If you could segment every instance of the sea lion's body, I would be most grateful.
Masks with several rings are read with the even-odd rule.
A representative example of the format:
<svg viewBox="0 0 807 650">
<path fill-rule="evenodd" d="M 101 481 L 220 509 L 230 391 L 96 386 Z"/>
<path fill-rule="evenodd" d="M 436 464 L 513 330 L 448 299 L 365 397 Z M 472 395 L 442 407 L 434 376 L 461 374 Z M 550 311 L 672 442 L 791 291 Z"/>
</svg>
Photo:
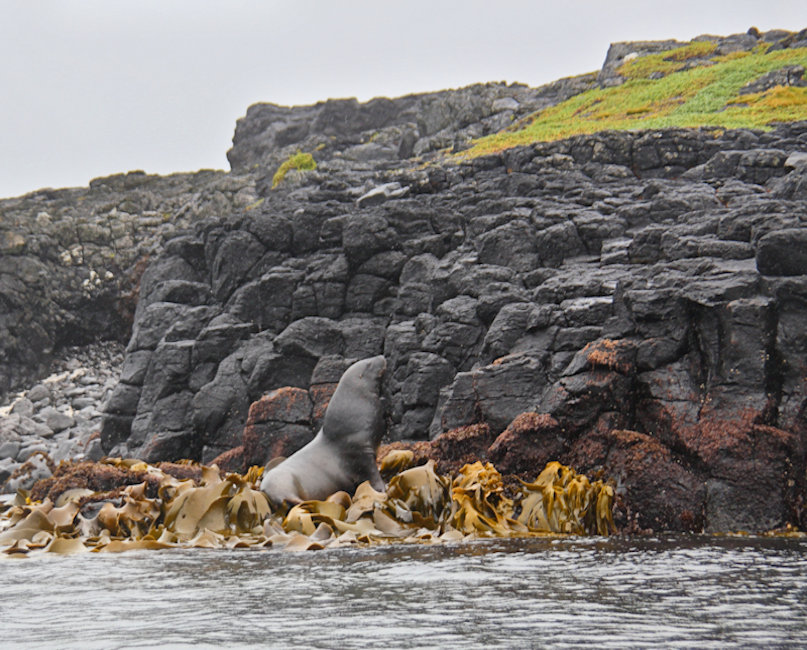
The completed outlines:
<svg viewBox="0 0 807 650">
<path fill-rule="evenodd" d="M 376 490 L 384 490 L 384 484 L 375 461 L 376 452 L 384 432 L 384 413 L 380 397 L 381 381 L 387 363 L 382 355 L 354 363 L 346 370 L 339 382 L 327 408 L 322 427 L 313 440 L 281 463 L 268 467 L 260 486 L 275 506 L 285 502 L 291 504 L 313 499 L 323 500 L 335 492 L 342 490 L 352 493 L 358 484 L 368 480 Z"/>
</svg>

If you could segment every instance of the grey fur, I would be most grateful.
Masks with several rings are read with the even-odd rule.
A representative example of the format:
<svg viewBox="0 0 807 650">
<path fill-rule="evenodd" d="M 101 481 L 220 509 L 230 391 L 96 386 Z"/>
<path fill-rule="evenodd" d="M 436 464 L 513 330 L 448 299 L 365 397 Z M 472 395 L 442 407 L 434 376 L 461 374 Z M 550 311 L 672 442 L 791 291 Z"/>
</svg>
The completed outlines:
<svg viewBox="0 0 807 650">
<path fill-rule="evenodd" d="M 356 362 L 347 369 L 341 378 L 326 410 L 322 427 L 313 440 L 281 463 L 267 469 L 260 486 L 273 505 L 277 506 L 284 502 L 294 504 L 307 500 L 327 498 L 330 494 L 342 490 L 352 493 L 358 484 L 368 480 L 376 490 L 384 490 L 385 486 L 376 464 L 376 453 L 384 431 L 384 413 L 380 396 L 381 382 L 386 366 L 385 358 L 380 355 Z"/>
</svg>

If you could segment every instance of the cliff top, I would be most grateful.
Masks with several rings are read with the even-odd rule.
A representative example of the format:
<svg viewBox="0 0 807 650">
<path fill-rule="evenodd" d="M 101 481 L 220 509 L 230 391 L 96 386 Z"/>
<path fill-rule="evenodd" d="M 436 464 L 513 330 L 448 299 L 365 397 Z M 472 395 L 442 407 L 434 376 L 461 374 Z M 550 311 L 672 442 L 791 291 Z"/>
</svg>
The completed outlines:
<svg viewBox="0 0 807 650">
<path fill-rule="evenodd" d="M 298 150 L 312 155 L 317 162 L 338 158 L 352 165 L 384 162 L 399 166 L 402 159 L 443 160 L 457 154 L 464 159 L 495 153 L 517 146 L 609 130 L 649 130 L 674 127 L 697 127 L 769 129 L 776 124 L 807 120 L 807 30 L 796 32 L 777 30 L 761 33 L 753 27 L 747 33 L 725 36 L 701 35 L 686 43 L 673 40 L 612 43 L 601 70 L 533 88 L 521 84 L 487 83 L 459 89 L 388 99 L 379 97 L 363 104 L 354 99 L 330 100 L 309 106 L 285 107 L 267 103 L 254 104 L 237 123 L 232 149 L 227 154 L 234 172 L 249 172 L 260 167 L 276 169 Z"/>
<path fill-rule="evenodd" d="M 807 58 L 807 29 L 797 33 L 778 30 L 762 34 L 753 28 L 748 33 L 724 37 L 705 35 L 686 43 L 674 41 L 619 43 L 612 44 L 594 87 L 555 105 L 534 113 L 501 132 L 476 140 L 466 155 L 472 157 L 538 141 L 548 141 L 606 130 L 656 129 L 673 127 L 770 128 L 775 124 L 807 119 L 807 80 L 803 77 Z"/>
</svg>

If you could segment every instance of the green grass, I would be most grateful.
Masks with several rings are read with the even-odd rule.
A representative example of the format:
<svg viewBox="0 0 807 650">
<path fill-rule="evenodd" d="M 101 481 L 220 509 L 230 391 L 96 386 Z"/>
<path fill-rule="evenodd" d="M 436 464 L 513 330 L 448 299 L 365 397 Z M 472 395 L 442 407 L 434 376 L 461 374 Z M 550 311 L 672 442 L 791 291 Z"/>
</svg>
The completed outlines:
<svg viewBox="0 0 807 650">
<path fill-rule="evenodd" d="M 620 66 L 618 72 L 628 80 L 620 86 L 590 90 L 536 113 L 506 130 L 474 141 L 475 146 L 457 156 L 472 157 L 494 153 L 516 146 L 608 130 L 628 130 L 710 126 L 726 128 L 771 128 L 772 123 L 807 120 L 807 87 L 776 87 L 762 93 L 740 96 L 739 91 L 744 85 L 766 73 L 788 65 L 807 65 L 807 47 L 767 52 L 765 47 L 718 57 L 712 56 L 715 46 L 710 42 L 694 42 L 676 50 L 640 57 Z"/>
<path fill-rule="evenodd" d="M 284 178 L 288 171 L 295 169 L 303 171 L 316 169 L 316 163 L 313 157 L 310 153 L 303 153 L 299 151 L 291 156 L 279 166 L 273 177 L 272 189 L 276 188 Z"/>
</svg>

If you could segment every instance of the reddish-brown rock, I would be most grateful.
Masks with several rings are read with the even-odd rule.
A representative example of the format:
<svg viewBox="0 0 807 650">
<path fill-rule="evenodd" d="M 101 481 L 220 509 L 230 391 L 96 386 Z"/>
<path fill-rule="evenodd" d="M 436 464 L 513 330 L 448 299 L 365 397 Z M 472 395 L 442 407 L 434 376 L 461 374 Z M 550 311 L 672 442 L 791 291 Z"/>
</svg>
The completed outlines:
<svg viewBox="0 0 807 650">
<path fill-rule="evenodd" d="M 218 466 L 221 471 L 244 473 L 248 468 L 245 463 L 244 454 L 244 449 L 243 444 L 224 452 L 212 460 L 210 464 Z"/>
<path fill-rule="evenodd" d="M 312 404 L 312 412 L 311 417 L 313 428 L 318 429 L 320 428 L 325 415 L 325 412 L 338 383 L 321 384 L 312 385 L 309 393 Z"/>
<path fill-rule="evenodd" d="M 617 482 L 617 491 L 626 510 L 625 514 L 629 525 L 637 524 L 640 529 L 698 531 L 703 528 L 703 510 L 705 503 L 705 487 L 702 479 L 686 467 L 683 461 L 657 440 L 645 434 L 627 430 L 611 430 L 605 433 L 597 432 L 582 436 L 573 445 L 566 462 L 579 471 L 593 474 L 597 469 Z"/>
<path fill-rule="evenodd" d="M 519 414 L 504 431 L 498 436 L 487 451 L 487 456 L 500 472 L 507 474 L 517 474 L 528 480 L 532 480 L 548 461 L 564 458 L 568 451 L 568 442 L 563 436 L 558 421 L 549 415 L 530 412 Z"/>
<path fill-rule="evenodd" d="M 431 441 L 421 441 L 409 443 L 403 442 L 396 442 L 381 446 L 378 451 L 377 456 L 378 461 L 391 451 L 401 449 L 407 449 L 413 451 L 414 455 L 413 463 L 417 465 L 422 464 L 431 459 L 435 459 L 437 470 L 441 473 L 454 473 L 465 464 L 474 462 L 478 460 L 487 460 L 487 449 L 494 438 L 487 424 L 477 424 L 458 428 L 444 433 Z"/>
<path fill-rule="evenodd" d="M 310 441 L 315 436 L 311 426 L 312 406 L 308 391 L 293 387 L 283 387 L 269 393 L 251 405 L 243 437 L 243 454 L 245 466 L 262 465 L 272 458 L 279 456 L 289 456 Z"/>
<path fill-rule="evenodd" d="M 777 527 L 788 521 L 798 521 L 800 517 L 797 486 L 803 479 L 803 470 L 793 466 L 792 458 L 798 458 L 799 441 L 795 435 L 774 427 L 757 423 L 761 414 L 749 409 L 740 420 L 705 419 L 681 432 L 681 438 L 687 450 L 696 457 L 701 467 L 707 468 L 705 513 L 707 531 L 738 530 L 762 530 Z"/>
<path fill-rule="evenodd" d="M 439 461 L 438 466 L 443 473 L 455 473 L 459 468 L 468 463 L 472 463 L 478 460 L 487 460 L 487 451 L 494 438 L 492 431 L 487 424 L 475 424 L 448 431 L 430 442 Z"/>
</svg>

